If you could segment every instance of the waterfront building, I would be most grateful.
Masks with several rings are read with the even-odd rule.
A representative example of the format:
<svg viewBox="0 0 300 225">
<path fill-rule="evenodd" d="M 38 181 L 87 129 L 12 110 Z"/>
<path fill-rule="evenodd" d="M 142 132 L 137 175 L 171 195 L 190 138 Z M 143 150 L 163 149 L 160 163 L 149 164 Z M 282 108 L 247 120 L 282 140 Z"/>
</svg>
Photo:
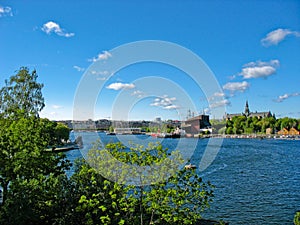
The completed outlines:
<svg viewBox="0 0 300 225">
<path fill-rule="evenodd" d="M 287 128 L 284 128 L 276 133 L 279 135 L 300 135 L 300 131 L 299 131 L 295 128 L 294 127 L 288 130 Z"/>
<path fill-rule="evenodd" d="M 292 127 L 289 131 L 289 135 L 300 135 L 300 130 L 299 132 L 296 128 Z"/>
<path fill-rule="evenodd" d="M 258 112 L 257 111 L 253 112 L 250 111 L 248 101 L 246 101 L 246 103 L 245 107 L 244 112 L 240 113 L 227 114 L 227 112 L 225 116 L 226 120 L 230 120 L 234 117 L 239 116 L 246 116 L 247 118 L 250 117 L 264 118 L 269 117 L 273 117 L 271 116 L 275 117 L 274 113 L 273 116 L 271 112 L 272 111 L 268 111 Z"/>
<path fill-rule="evenodd" d="M 266 129 L 266 134 L 269 135 L 274 134 L 274 129 L 269 127 L 269 128 Z"/>
<path fill-rule="evenodd" d="M 209 115 L 198 115 L 200 116 L 193 117 L 188 119 L 181 124 L 181 128 L 188 134 L 198 134 L 202 131 L 209 130 L 211 133 L 211 125 L 209 121 Z"/>
<path fill-rule="evenodd" d="M 114 133 L 119 134 L 141 134 L 141 128 L 114 128 Z"/>
</svg>

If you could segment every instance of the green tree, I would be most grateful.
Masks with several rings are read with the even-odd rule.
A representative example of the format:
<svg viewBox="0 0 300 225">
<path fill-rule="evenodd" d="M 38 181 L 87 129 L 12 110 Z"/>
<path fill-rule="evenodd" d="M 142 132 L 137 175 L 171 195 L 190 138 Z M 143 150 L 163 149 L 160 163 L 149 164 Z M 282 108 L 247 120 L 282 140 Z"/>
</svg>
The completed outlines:
<svg viewBox="0 0 300 225">
<path fill-rule="evenodd" d="M 109 132 L 113 133 L 114 131 L 114 127 L 112 126 L 109 127 Z"/>
<path fill-rule="evenodd" d="M 244 128 L 246 121 L 246 117 L 244 116 L 237 116 L 233 118 L 233 130 L 235 134 L 242 134 L 244 132 Z"/>
<path fill-rule="evenodd" d="M 252 124 L 251 122 L 250 126 L 253 130 L 254 133 L 257 133 L 261 131 L 260 120 L 258 117 L 253 117 L 252 120 Z"/>
<path fill-rule="evenodd" d="M 297 127 L 298 123 L 298 121 L 297 120 L 292 118 L 285 117 L 281 119 L 281 129 L 285 128 L 289 130 L 290 129 L 294 127 L 295 128 Z"/>
<path fill-rule="evenodd" d="M 70 130 L 67 126 L 63 124 L 58 122 L 57 124 L 56 122 L 56 126 L 54 130 L 55 130 L 55 137 L 57 141 L 58 144 L 61 144 L 66 142 L 69 138 Z"/>
<path fill-rule="evenodd" d="M 226 127 L 223 127 L 218 130 L 218 134 L 225 134 L 226 132 Z"/>
<path fill-rule="evenodd" d="M 178 171 L 178 163 L 182 161 L 178 152 L 172 152 L 171 160 L 168 156 L 168 150 L 163 148 L 160 144 L 156 145 L 151 144 L 146 147 L 135 145 L 128 149 L 120 143 L 110 143 L 103 148 L 96 144 L 89 154 L 88 161 L 90 165 L 84 163 L 80 165 L 81 169 L 76 172 L 72 178 L 75 182 L 75 185 L 81 193 L 79 204 L 76 208 L 77 216 L 83 224 L 193 224 L 197 219 L 201 218 L 201 212 L 210 205 L 208 204 L 212 199 L 212 185 L 209 183 L 204 183 L 194 170 L 183 169 Z M 145 177 L 145 172 L 134 169 L 139 167 L 150 168 L 153 163 L 157 165 L 161 165 L 160 170 L 151 170 L 151 177 Z M 118 168 L 115 163 L 115 159 L 126 164 Z M 109 174 L 110 179 L 118 182 L 109 181 L 100 174 Z M 106 153 L 114 157 L 114 159 L 108 160 Z M 170 176 L 166 180 L 162 179 L 162 175 Z M 128 180 L 128 174 L 132 177 L 133 180 Z M 131 185 L 130 181 L 134 181 Z"/>
<path fill-rule="evenodd" d="M 281 130 L 281 120 L 283 119 L 277 119 L 275 123 L 275 130 L 277 131 Z"/>
<path fill-rule="evenodd" d="M 226 134 L 234 134 L 233 129 L 232 127 L 227 127 L 226 130 Z"/>
<path fill-rule="evenodd" d="M 293 220 L 294 224 L 295 225 L 300 225 L 300 211 L 296 212 L 296 213 L 294 217 L 294 222 Z"/>
<path fill-rule="evenodd" d="M 27 68 L 21 68 L 17 75 L 13 76 L 6 82 L 6 86 L 0 90 L 1 107 L 0 122 L 0 185 L 3 189 L 3 202 L 0 208 L 0 224 L 30 224 L 30 221 L 38 221 L 47 222 L 47 218 L 51 218 L 54 214 L 47 216 L 43 214 L 48 210 L 54 213 L 53 206 L 48 204 L 49 199 L 55 199 L 58 194 L 51 188 L 60 182 L 60 178 L 69 167 L 69 163 L 63 154 L 57 154 L 47 153 L 43 150 L 49 145 L 52 134 L 44 131 L 51 131 L 51 126 L 45 128 L 45 121 L 39 118 L 38 113 L 44 106 L 43 98 L 41 94 L 42 85 L 36 82 L 37 76 L 35 71 L 30 74 Z M 42 196 L 35 196 L 38 192 Z M 40 192 L 40 187 L 44 187 Z"/>
<path fill-rule="evenodd" d="M 244 133 L 249 134 L 253 134 L 254 133 L 254 129 L 252 127 L 248 127 L 244 129 Z"/>
<path fill-rule="evenodd" d="M 14 117 L 19 116 L 24 117 L 28 117 L 32 115 L 37 116 L 39 112 L 43 109 L 45 105 L 41 90 L 44 85 L 37 82 L 37 74 L 35 70 L 30 73 L 28 67 L 21 67 L 16 75 L 11 76 L 9 80 L 5 80 L 5 86 L 0 89 L 0 112 L 2 115 L 2 117 Z"/>
</svg>

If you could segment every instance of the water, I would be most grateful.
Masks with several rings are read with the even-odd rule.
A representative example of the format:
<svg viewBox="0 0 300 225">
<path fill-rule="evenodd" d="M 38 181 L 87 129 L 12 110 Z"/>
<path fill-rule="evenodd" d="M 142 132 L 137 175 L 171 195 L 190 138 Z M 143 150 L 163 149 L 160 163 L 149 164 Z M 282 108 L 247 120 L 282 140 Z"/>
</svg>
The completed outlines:
<svg viewBox="0 0 300 225">
<path fill-rule="evenodd" d="M 214 193 L 214 201 L 208 209 L 202 215 L 206 218 L 228 221 L 231 224 L 293 224 L 293 218 L 296 211 L 300 209 L 300 140 L 284 140 L 266 139 L 262 140 L 250 139 L 224 139 L 221 147 L 214 161 L 210 164 L 208 168 L 201 172 L 197 170 L 204 180 L 209 181 L 216 186 Z M 202 157 L 209 139 L 180 139 L 181 143 L 180 147 L 186 146 L 186 150 L 196 141 L 197 146 L 191 158 L 192 163 L 198 165 Z M 85 147 L 84 151 L 90 148 L 91 144 L 94 140 L 94 134 L 86 132 L 82 134 Z M 179 139 L 167 139 L 163 141 L 163 145 L 173 150 L 179 144 Z M 104 144 L 111 141 L 117 141 L 119 137 L 113 136 L 106 136 L 103 132 L 100 136 Z M 72 161 L 76 158 L 81 156 L 80 151 L 69 151 L 66 156 Z M 142 136 L 135 139 L 135 142 L 153 141 L 154 142 L 160 139 L 147 138 Z M 133 138 L 133 136 L 123 136 L 122 141 L 127 142 Z"/>
</svg>

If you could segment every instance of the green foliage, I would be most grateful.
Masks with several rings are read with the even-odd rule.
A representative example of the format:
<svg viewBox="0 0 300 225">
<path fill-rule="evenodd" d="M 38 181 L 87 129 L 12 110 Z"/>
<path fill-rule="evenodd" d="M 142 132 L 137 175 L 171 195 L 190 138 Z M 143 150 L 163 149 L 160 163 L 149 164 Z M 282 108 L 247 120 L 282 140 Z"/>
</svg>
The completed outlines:
<svg viewBox="0 0 300 225">
<path fill-rule="evenodd" d="M 65 125 L 61 123 L 58 122 L 56 125 L 55 130 L 55 136 L 57 143 L 62 143 L 66 142 L 69 138 L 70 129 Z"/>
<path fill-rule="evenodd" d="M 54 121 L 50 121 L 49 119 L 42 118 L 44 119 L 40 119 L 41 125 L 42 128 L 43 126 L 44 133 L 47 138 L 48 146 L 58 146 L 63 144 L 69 139 L 70 129 L 65 125 L 61 123 L 58 123 Z"/>
<path fill-rule="evenodd" d="M 82 194 L 79 200 L 79 205 L 76 209 L 77 215 L 85 224 L 191 224 L 201 217 L 201 212 L 208 207 L 212 197 L 212 185 L 209 183 L 204 183 L 201 178 L 197 175 L 195 170 L 178 170 L 178 161 L 179 156 L 176 152 L 173 155 L 175 163 L 168 161 L 168 151 L 158 144 L 157 145 L 151 144 L 146 148 L 139 145 L 134 145 L 128 150 L 121 143 L 107 144 L 104 150 L 100 147 L 96 145 L 90 153 L 92 158 L 88 161 L 93 165 L 93 168 L 83 162 L 72 178 L 75 182 L 77 188 Z M 129 167 L 113 168 L 116 164 L 112 161 L 105 161 L 106 163 L 99 166 L 103 161 L 101 157 L 103 157 L 100 151 L 107 151 L 116 159 L 124 163 L 136 166 L 147 167 L 153 164 L 161 164 L 165 163 L 172 168 L 160 167 L 161 171 L 152 171 L 151 178 L 145 176 L 145 172 L 141 172 L 134 170 Z M 104 173 L 112 172 L 108 175 L 119 182 L 113 182 L 106 179 L 100 175 L 104 167 L 109 167 Z M 126 183 L 131 181 L 126 179 L 129 175 L 138 179 L 130 180 L 139 184 L 137 186 Z M 167 175 L 168 178 L 155 182 L 158 174 L 163 175 Z M 100 161 L 94 160 L 100 157 Z"/>
<path fill-rule="evenodd" d="M 295 225 L 300 225 L 300 211 L 296 212 L 296 213 L 294 217 L 294 222 L 293 220 L 294 224 Z"/>
<path fill-rule="evenodd" d="M 212 126 L 214 130 L 213 129 L 213 133 L 224 134 L 226 133 L 226 120 L 222 119 L 223 120 L 216 119 L 212 119 L 211 118 L 210 123 Z"/>
<path fill-rule="evenodd" d="M 225 134 L 226 132 L 226 127 L 225 126 L 223 127 L 218 130 L 218 134 Z"/>
<path fill-rule="evenodd" d="M 1 207 L 0 214 L 0 223 L 12 225 L 13 224 L 19 225 L 36 224 L 53 224 L 65 217 L 65 209 L 68 205 L 68 201 L 70 201 L 70 194 L 68 186 L 68 179 L 64 174 L 58 175 L 51 173 L 47 177 L 41 174 L 31 179 L 25 179 L 19 178 L 11 183 L 5 204 Z"/>
<path fill-rule="evenodd" d="M 277 127 L 279 131 L 280 130 L 284 128 L 288 129 L 289 131 L 289 129 L 295 127 L 293 128 L 297 128 L 298 124 L 298 121 L 297 120 L 292 118 L 284 117 L 285 118 L 278 119 Z"/>
<path fill-rule="evenodd" d="M 0 89 L 0 112 L 3 117 L 27 117 L 32 115 L 37 116 L 40 111 L 44 108 L 44 99 L 41 90 L 44 85 L 37 82 L 37 74 L 35 70 L 30 73 L 28 67 L 21 67 L 17 74 L 10 77 L 10 79 L 5 81 L 5 86 Z"/>
<path fill-rule="evenodd" d="M 246 118 L 245 116 L 236 116 L 231 119 L 226 121 L 226 134 L 245 134 L 262 133 L 264 134 L 268 128 L 270 128 L 274 131 L 278 131 L 284 128 L 289 129 L 293 127 L 300 129 L 299 120 L 287 117 L 278 119 L 277 120 L 273 117 L 267 117 L 263 118 L 251 117 Z"/>
<path fill-rule="evenodd" d="M 227 127 L 226 130 L 226 134 L 234 134 L 233 129 L 232 127 Z"/>
<path fill-rule="evenodd" d="M 110 126 L 109 128 L 109 132 L 113 133 L 114 131 L 114 127 Z"/>
<path fill-rule="evenodd" d="M 6 86 L 0 89 L 0 168 L 0 185 L 3 189 L 3 201 L 0 207 L 0 224 L 29 224 L 48 223 L 52 225 L 51 218 L 56 218 L 58 208 L 64 205 L 60 202 L 66 198 L 60 198 L 65 190 L 62 186 L 65 179 L 64 174 L 70 165 L 63 154 L 50 154 L 43 151 L 50 143 L 51 138 L 56 129 L 49 121 L 38 118 L 38 112 L 45 106 L 41 92 L 42 85 L 36 82 L 37 76 L 34 70 L 30 75 L 27 68 L 21 68 L 17 75 L 13 76 L 6 82 Z"/>
<path fill-rule="evenodd" d="M 40 119 L 38 114 L 44 105 L 41 89 L 43 85 L 36 82 L 37 76 L 35 70 L 30 74 L 28 68 L 21 68 L 16 75 L 11 77 L 0 91 L 0 185 L 3 189 L 3 202 L 0 206 L 0 224 L 8 225 L 43 224 L 156 224 L 192 224 L 201 217 L 201 212 L 208 207 L 213 197 L 212 190 L 213 186 L 209 183 L 204 183 L 194 170 L 179 170 L 178 166 L 184 161 L 177 150 L 170 153 L 159 144 L 150 144 L 146 147 L 133 144 L 129 150 L 119 143 L 109 144 L 102 148 L 98 143 L 88 154 L 88 163 L 82 161 L 77 164 L 74 174 L 69 179 L 65 174 L 70 165 L 63 154 L 55 154 L 45 151 L 46 147 L 59 144 L 68 138 L 69 130 L 64 125 L 44 119 Z"/>
</svg>

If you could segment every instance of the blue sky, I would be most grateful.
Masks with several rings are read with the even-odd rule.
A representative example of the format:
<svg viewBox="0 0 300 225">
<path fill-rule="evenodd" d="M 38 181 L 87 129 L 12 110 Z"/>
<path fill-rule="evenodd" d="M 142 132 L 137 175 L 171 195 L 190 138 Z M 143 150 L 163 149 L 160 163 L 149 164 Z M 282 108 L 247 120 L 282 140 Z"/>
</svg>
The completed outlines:
<svg viewBox="0 0 300 225">
<path fill-rule="evenodd" d="M 97 97 L 93 119 L 107 118 L 120 119 L 138 119 L 153 120 L 156 116 L 165 119 L 184 119 L 188 110 L 187 97 L 193 105 L 192 110 L 195 114 L 206 112 L 214 119 L 214 109 L 223 106 L 228 113 L 242 112 L 247 99 L 252 111 L 270 111 L 280 117 L 286 116 L 300 118 L 300 5 L 300 1 L 229 1 L 191 1 L 70 1 L 4 1 L 0 0 L 0 85 L 4 86 L 4 81 L 23 65 L 37 70 L 40 82 L 44 83 L 43 93 L 46 101 L 46 106 L 41 115 L 56 120 L 73 118 L 73 103 L 78 85 L 93 63 L 112 59 L 111 50 L 127 43 L 146 40 L 160 40 L 174 43 L 184 47 L 201 57 L 216 77 L 222 91 L 214 95 L 223 98 L 213 103 L 208 100 L 214 96 L 208 96 L 182 71 L 169 65 L 147 62 L 129 66 L 112 74 L 98 71 L 94 78 L 95 82 L 102 82 L 104 86 Z M 129 111 L 123 112 L 120 102 L 127 104 L 126 101 L 131 101 Z M 142 85 L 147 81 L 148 87 Z M 112 112 L 118 111 L 118 115 Z"/>
</svg>

